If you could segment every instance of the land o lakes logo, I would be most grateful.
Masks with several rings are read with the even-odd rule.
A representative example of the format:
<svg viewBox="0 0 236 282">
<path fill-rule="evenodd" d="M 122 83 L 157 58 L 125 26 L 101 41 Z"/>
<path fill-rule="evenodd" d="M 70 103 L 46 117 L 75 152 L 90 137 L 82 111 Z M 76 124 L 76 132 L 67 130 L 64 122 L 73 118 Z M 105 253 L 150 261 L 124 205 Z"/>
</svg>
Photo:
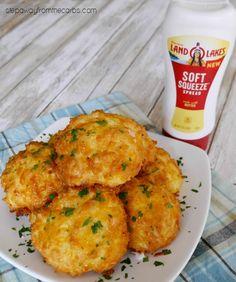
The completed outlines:
<svg viewBox="0 0 236 282">
<path fill-rule="evenodd" d="M 196 42 L 195 46 L 191 48 L 187 48 L 182 44 L 172 41 L 170 45 L 169 53 L 172 60 L 177 61 L 179 61 L 179 63 L 185 64 L 193 66 L 202 67 L 212 68 L 219 67 L 222 61 L 222 60 L 226 54 L 227 49 L 226 47 L 215 49 L 205 49 L 201 46 L 200 42 Z"/>
</svg>

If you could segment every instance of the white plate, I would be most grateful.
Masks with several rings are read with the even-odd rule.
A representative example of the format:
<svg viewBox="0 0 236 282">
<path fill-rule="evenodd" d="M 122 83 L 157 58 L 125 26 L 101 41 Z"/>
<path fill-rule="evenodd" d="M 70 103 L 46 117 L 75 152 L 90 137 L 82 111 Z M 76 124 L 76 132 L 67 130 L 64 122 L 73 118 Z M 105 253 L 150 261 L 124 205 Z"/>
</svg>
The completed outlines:
<svg viewBox="0 0 236 282">
<path fill-rule="evenodd" d="M 166 249 L 171 249 L 171 254 L 156 257 L 149 255 L 149 262 L 143 262 L 143 255 L 137 255 L 129 253 L 125 257 L 131 258 L 131 264 L 119 264 L 116 268 L 113 277 L 110 281 L 129 281 L 142 282 L 146 281 L 150 282 L 159 281 L 165 282 L 173 281 L 179 274 L 187 263 L 196 247 L 202 233 L 207 217 L 210 203 L 211 189 L 211 179 L 209 161 L 205 152 L 191 145 L 152 133 L 150 135 L 153 139 L 158 140 L 158 145 L 166 150 L 176 159 L 182 158 L 183 165 L 182 167 L 183 175 L 187 176 L 181 189 L 180 198 L 183 202 L 181 206 L 184 208 L 181 225 L 181 229 L 176 239 Z M 66 282 L 72 281 L 95 282 L 102 278 L 100 281 L 107 281 L 100 275 L 91 273 L 75 278 L 63 274 L 55 273 L 51 267 L 44 263 L 41 256 L 36 252 L 28 254 L 26 245 L 18 246 L 31 238 L 29 234 L 19 238 L 18 231 L 22 226 L 29 226 L 27 218 L 21 218 L 17 221 L 15 215 L 10 213 L 5 203 L 1 200 L 0 205 L 0 232 L 1 236 L 0 245 L 0 256 L 13 265 L 36 278 L 45 281 L 61 281 Z M 54 133 L 65 127 L 70 118 L 62 118 L 45 130 L 36 140 L 41 140 L 46 141 L 49 133 Z M 154 261 L 161 261 L 164 265 L 155 266 Z M 121 271 L 122 265 L 126 266 L 125 270 Z M 15 250 L 19 257 L 14 258 Z M 0 197 L 4 196 L 1 188 Z M 120 280 L 115 279 L 120 278 Z"/>
</svg>

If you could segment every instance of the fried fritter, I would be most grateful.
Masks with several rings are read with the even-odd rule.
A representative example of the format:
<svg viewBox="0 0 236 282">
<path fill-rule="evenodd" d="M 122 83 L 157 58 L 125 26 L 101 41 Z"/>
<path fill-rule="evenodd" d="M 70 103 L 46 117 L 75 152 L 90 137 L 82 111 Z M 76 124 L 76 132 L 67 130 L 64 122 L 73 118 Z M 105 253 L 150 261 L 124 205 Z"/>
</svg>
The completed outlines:
<svg viewBox="0 0 236 282">
<path fill-rule="evenodd" d="M 165 150 L 159 147 L 156 147 L 154 153 L 154 161 L 149 162 L 144 165 L 141 170 L 140 175 L 148 175 L 148 178 L 154 182 L 154 183 L 158 183 L 163 185 L 172 193 L 178 193 L 180 188 L 183 181 L 183 179 L 181 171 L 177 165 L 176 161 L 173 159 L 171 157 Z"/>
<path fill-rule="evenodd" d="M 119 194 L 119 196 L 124 202 L 128 218 L 128 227 L 130 232 L 129 249 L 139 252 L 154 252 L 158 249 L 168 245 L 176 236 L 180 226 L 180 207 L 179 202 L 174 195 L 163 186 L 156 183 L 154 185 L 147 175 L 139 178 L 135 178 L 123 185 Z"/>
<path fill-rule="evenodd" d="M 19 215 L 27 214 L 37 208 L 41 207 L 51 200 L 52 195 L 61 191 L 63 188 L 62 182 L 56 174 L 53 159 L 55 155 L 55 151 L 47 144 L 42 142 L 32 142 L 27 145 L 25 150 L 18 153 L 10 158 L 1 177 L 2 186 L 6 194 L 4 200 L 8 205 L 11 212 L 15 212 Z"/>
<path fill-rule="evenodd" d="M 133 177 L 138 174 L 145 160 L 152 158 L 149 154 L 150 148 L 154 148 L 154 143 L 148 136 L 144 128 L 131 119 L 121 116 L 113 114 L 108 114 L 101 111 L 96 111 L 89 115 L 81 115 L 72 119 L 67 127 L 56 135 L 53 141 L 57 155 L 56 161 L 59 173 L 63 178 L 65 182 L 68 186 L 74 186 L 99 184 L 111 187 L 117 186 L 124 183 Z"/>
<path fill-rule="evenodd" d="M 103 272 L 109 270 L 118 263 L 127 250 L 128 238 L 126 216 L 122 202 L 119 199 L 114 193 L 105 189 L 101 190 L 98 186 L 90 188 L 84 187 L 79 190 L 70 188 L 66 191 L 59 194 L 47 208 L 43 208 L 34 212 L 30 215 L 32 240 L 35 247 L 49 264 L 54 267 L 56 271 L 68 273 L 73 276 L 79 275 L 89 271 Z"/>
</svg>

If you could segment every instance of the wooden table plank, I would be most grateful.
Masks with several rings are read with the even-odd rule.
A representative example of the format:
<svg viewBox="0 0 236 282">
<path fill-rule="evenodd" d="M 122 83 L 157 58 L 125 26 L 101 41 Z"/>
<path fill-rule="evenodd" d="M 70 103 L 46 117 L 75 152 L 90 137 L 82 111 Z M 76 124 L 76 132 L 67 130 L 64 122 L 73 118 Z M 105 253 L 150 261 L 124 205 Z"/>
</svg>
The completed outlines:
<svg viewBox="0 0 236 282">
<path fill-rule="evenodd" d="M 21 0 L 17 1 L 11 1 L 13 3 L 8 3 L 9 1 L 5 1 L 2 3 L 0 3 L 0 38 L 2 37 L 20 24 L 24 21 L 33 16 L 33 14 L 27 13 L 22 14 L 6 13 L 6 9 L 14 9 L 18 8 L 19 9 L 24 8 L 22 9 L 28 8 L 32 8 L 36 7 L 41 3 L 44 1 L 40 0 L 36 0 L 32 2 L 31 0 Z"/>
<path fill-rule="evenodd" d="M 220 120 L 226 103 L 229 96 L 232 85 L 233 84 L 236 71 L 236 47 L 235 47 L 228 66 L 225 73 L 222 83 L 219 93 L 217 104 L 216 113 L 216 118 L 215 127 L 212 134 L 210 138 L 209 147 L 208 151 L 210 150 L 211 144 L 214 138 L 215 133 L 217 129 L 218 124 Z"/>
<path fill-rule="evenodd" d="M 67 86 L 74 77 L 99 51 L 110 39 L 136 10 L 141 4 L 135 0 L 131 0 L 128 2 L 125 0 L 113 1 L 96 15 L 92 19 L 87 25 L 81 27 L 77 34 L 45 61 L 26 78 L 0 102 L 0 108 L 1 115 L 0 122 L 1 130 L 36 116 L 41 113 L 44 108 Z"/>
<path fill-rule="evenodd" d="M 228 180 L 232 183 L 236 183 L 236 121 L 235 116 L 236 94 L 235 96 L 236 90 L 236 74 L 235 74 L 232 86 L 229 97 L 226 102 L 222 115 L 220 120 L 209 152 L 209 156 L 211 160 L 211 166 Z"/>
<path fill-rule="evenodd" d="M 154 34 L 152 38 L 147 43 L 142 51 L 138 56 L 124 75 L 120 79 L 115 86 L 110 90 L 117 90 L 122 92 L 135 102 L 148 116 L 149 113 L 155 105 L 155 103 L 159 97 L 163 90 L 164 85 L 163 81 L 164 77 L 164 65 L 162 59 L 162 55 L 161 44 L 162 38 L 161 31 L 159 28 Z"/>
<path fill-rule="evenodd" d="M 164 17 L 168 2 L 158 2 L 155 0 L 146 1 L 146 2 L 127 22 L 102 50 L 74 80 L 71 85 L 64 90 L 53 102 L 47 109 L 47 112 L 65 105 L 76 103 L 86 99 L 100 96 L 109 93 L 112 89 L 119 90 L 119 87 L 114 87 L 121 77 L 125 74 L 126 85 L 131 85 L 131 79 L 135 78 L 126 77 L 127 70 L 137 58 L 140 53 L 148 41 L 159 27 Z M 142 93 L 139 92 L 132 96 L 134 99 L 136 95 L 142 97 Z M 135 71 L 141 76 L 142 72 L 136 68 Z M 149 57 L 148 63 L 154 59 Z M 149 106 L 154 102 L 149 100 Z M 140 67 L 139 62 L 136 66 L 136 67 Z M 144 104 L 141 108 L 145 110 Z M 137 83 L 137 76 L 135 80 Z M 150 15 L 147 17 L 147 13 Z M 158 18 L 156 16 L 158 12 Z"/>
<path fill-rule="evenodd" d="M 81 29 L 81 27 L 87 24 L 91 19 L 94 15 L 93 14 L 87 15 L 69 14 L 65 16 L 60 18 L 52 27 L 47 30 L 41 35 L 30 43 L 27 47 L 13 58 L 10 62 L 0 69 L 1 94 L 1 98 L 7 95 L 18 84 L 25 78 L 35 69 L 46 59 L 54 53 L 60 48 Z M 76 8 L 91 7 L 95 4 L 93 0 L 85 0 L 87 1 L 78 0 Z M 106 0 L 96 0 L 96 8 L 99 12 L 106 5 L 110 2 Z"/>
<path fill-rule="evenodd" d="M 31 3 L 31 0 L 20 0 L 16 2 L 17 1 L 7 1 L 5 0 L 0 2 L 0 30 L 1 32 L 1 28 L 10 21 L 11 21 L 14 16 L 14 14 L 8 13 L 6 13 L 6 9 L 9 8 L 11 9 L 12 8 L 24 7 L 30 4 L 28 3 Z"/>
<path fill-rule="evenodd" d="M 38 14 L 28 18 L 28 19 L 15 28 L 0 39 L 0 67 L 1 67 L 11 60 L 14 56 L 20 52 L 30 44 L 33 40 L 39 36 L 53 24 L 63 16 L 63 14 L 53 14 L 48 13 L 44 14 Z M 73 5 L 74 0 L 50 0 L 45 2 L 45 4 L 41 4 L 42 9 L 43 8 L 56 7 L 60 7 Z"/>
</svg>

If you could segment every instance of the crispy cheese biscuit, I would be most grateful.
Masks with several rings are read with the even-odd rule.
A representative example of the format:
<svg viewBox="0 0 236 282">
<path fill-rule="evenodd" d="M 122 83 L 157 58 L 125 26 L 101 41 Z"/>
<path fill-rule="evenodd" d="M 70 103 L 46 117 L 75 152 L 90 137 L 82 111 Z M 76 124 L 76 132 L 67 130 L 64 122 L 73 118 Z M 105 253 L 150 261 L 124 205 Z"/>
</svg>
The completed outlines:
<svg viewBox="0 0 236 282">
<path fill-rule="evenodd" d="M 176 236 L 179 230 L 180 222 L 180 215 L 181 215 L 179 202 L 174 195 L 163 186 L 149 181 L 149 178 L 144 176 L 140 178 L 135 178 L 123 185 L 119 194 L 119 196 L 124 202 L 128 217 L 128 224 L 130 233 L 129 248 L 132 250 L 139 252 L 154 252 L 158 249 L 168 245 Z"/>
<path fill-rule="evenodd" d="M 170 192 L 174 193 L 178 193 L 183 181 L 182 173 L 175 160 L 171 158 L 171 157 L 168 152 L 167 152 L 163 149 L 159 147 L 156 147 L 154 153 L 154 161 L 149 162 L 144 165 L 141 170 L 140 175 L 148 175 L 150 182 L 151 180 L 155 183 L 160 183 L 166 187 Z"/>
<path fill-rule="evenodd" d="M 81 115 L 71 119 L 70 123 L 63 131 L 59 132 L 53 142 L 58 156 L 56 160 L 58 170 L 67 185 L 74 186 L 99 184 L 111 187 L 117 186 L 124 183 L 139 173 L 142 166 L 148 155 L 149 149 L 155 146 L 153 142 L 148 136 L 144 128 L 131 119 L 113 114 L 108 114 L 101 111 L 96 111 L 89 115 Z"/>
<path fill-rule="evenodd" d="M 127 250 L 128 240 L 126 217 L 123 204 L 115 194 L 109 191 L 104 191 L 98 188 L 87 188 L 85 187 L 80 190 L 69 188 L 68 191 L 59 194 L 47 208 L 43 208 L 30 214 L 32 241 L 34 246 L 42 255 L 48 264 L 54 267 L 56 271 L 68 273 L 73 276 L 80 275 L 89 271 L 103 272 L 109 270 L 118 263 Z"/>
<path fill-rule="evenodd" d="M 1 178 L 3 188 L 6 193 L 4 200 L 8 205 L 11 212 L 15 212 L 19 215 L 28 213 L 37 208 L 39 208 L 47 203 L 53 195 L 53 193 L 57 193 L 61 191 L 63 187 L 61 180 L 58 177 L 55 172 L 55 166 L 53 162 L 53 159 L 55 155 L 55 151 L 47 144 L 42 142 L 32 142 L 26 145 L 26 149 L 11 157 L 6 165 Z"/>
</svg>

